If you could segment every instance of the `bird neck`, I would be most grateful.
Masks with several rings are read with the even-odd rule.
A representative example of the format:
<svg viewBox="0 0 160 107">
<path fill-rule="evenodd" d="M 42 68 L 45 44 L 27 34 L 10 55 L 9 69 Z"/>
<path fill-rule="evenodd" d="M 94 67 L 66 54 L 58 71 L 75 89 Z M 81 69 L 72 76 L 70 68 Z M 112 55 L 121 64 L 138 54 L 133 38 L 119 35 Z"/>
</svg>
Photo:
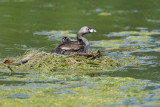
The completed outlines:
<svg viewBox="0 0 160 107">
<path fill-rule="evenodd" d="M 87 39 L 83 36 L 85 34 L 78 33 L 77 36 L 77 40 L 80 42 L 84 42 L 84 44 L 88 44 L 89 43 Z"/>
<path fill-rule="evenodd" d="M 78 33 L 77 36 L 77 40 L 81 43 L 82 41 L 82 45 L 83 43 L 86 49 L 86 51 L 88 54 L 90 46 L 89 41 L 82 35 L 84 34 Z"/>
</svg>

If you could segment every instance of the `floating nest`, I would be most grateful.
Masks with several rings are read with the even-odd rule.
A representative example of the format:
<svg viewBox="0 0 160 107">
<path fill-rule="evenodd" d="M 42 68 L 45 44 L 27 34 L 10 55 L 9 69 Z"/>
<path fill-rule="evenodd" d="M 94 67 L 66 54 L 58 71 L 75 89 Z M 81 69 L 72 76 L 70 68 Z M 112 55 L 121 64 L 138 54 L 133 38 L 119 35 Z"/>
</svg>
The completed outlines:
<svg viewBox="0 0 160 107">
<path fill-rule="evenodd" d="M 22 71 L 20 72 L 33 70 L 36 71 L 44 71 L 48 72 L 63 71 L 84 71 L 84 73 L 87 69 L 87 71 L 102 70 L 108 69 L 108 70 L 112 69 L 121 65 L 123 65 L 122 62 L 117 61 L 114 59 L 108 58 L 107 56 L 100 54 L 103 52 L 121 51 L 125 51 L 133 49 L 135 49 L 135 47 L 133 48 L 125 48 L 119 49 L 105 50 L 101 50 L 89 53 L 73 53 L 69 55 L 66 55 L 52 54 L 44 52 L 40 52 L 36 50 L 34 50 L 27 52 L 22 56 L 19 58 L 15 59 L 7 58 L 0 62 L 1 68 L 8 68 L 11 72 L 16 71 Z"/>
</svg>

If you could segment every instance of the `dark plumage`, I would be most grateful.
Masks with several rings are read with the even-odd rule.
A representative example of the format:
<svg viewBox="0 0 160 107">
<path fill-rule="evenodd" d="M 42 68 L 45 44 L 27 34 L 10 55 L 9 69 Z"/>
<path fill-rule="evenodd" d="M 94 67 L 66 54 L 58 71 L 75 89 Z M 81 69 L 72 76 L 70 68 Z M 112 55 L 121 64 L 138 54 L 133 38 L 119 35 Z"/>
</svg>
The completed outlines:
<svg viewBox="0 0 160 107">
<path fill-rule="evenodd" d="M 67 37 L 63 37 L 61 41 L 61 44 L 60 44 L 55 48 L 51 51 L 51 54 L 65 54 L 76 53 L 74 52 L 79 53 L 88 53 L 89 51 L 90 46 L 88 41 L 83 35 L 93 32 L 95 32 L 97 31 L 91 28 L 92 27 L 85 26 L 83 27 L 78 31 L 77 36 L 77 41 L 72 41 L 68 38 Z"/>
</svg>

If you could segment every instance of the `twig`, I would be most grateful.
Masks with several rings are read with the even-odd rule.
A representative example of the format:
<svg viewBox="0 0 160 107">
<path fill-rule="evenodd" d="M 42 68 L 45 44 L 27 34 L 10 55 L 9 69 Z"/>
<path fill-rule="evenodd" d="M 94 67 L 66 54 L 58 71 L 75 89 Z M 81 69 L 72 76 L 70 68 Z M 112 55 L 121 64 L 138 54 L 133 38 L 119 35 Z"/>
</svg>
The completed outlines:
<svg viewBox="0 0 160 107">
<path fill-rule="evenodd" d="M 10 75 L 12 75 L 14 72 L 10 66 L 9 65 L 7 66 L 10 71 Z"/>
</svg>

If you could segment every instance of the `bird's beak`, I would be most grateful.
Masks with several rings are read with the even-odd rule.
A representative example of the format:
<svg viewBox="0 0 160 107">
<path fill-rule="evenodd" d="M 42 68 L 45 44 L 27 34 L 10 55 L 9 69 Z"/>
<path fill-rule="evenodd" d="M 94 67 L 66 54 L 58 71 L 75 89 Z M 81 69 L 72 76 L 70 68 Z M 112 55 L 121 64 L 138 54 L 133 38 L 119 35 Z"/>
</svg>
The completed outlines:
<svg viewBox="0 0 160 107">
<path fill-rule="evenodd" d="M 90 32 L 96 32 L 96 30 L 94 29 L 89 29 Z"/>
</svg>

